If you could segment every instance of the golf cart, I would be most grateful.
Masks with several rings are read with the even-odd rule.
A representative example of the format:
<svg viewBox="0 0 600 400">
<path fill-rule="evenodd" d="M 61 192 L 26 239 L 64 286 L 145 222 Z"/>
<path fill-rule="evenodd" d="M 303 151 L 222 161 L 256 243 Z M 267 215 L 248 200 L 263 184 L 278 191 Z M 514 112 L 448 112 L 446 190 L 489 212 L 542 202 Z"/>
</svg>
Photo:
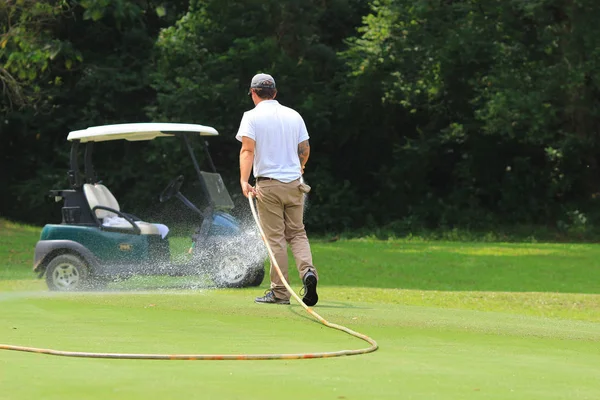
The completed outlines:
<svg viewBox="0 0 600 400">
<path fill-rule="evenodd" d="M 261 285 L 264 277 L 264 264 L 267 254 L 256 229 L 244 228 L 230 213 L 234 204 L 210 157 L 207 144 L 203 145 L 206 159 L 212 172 L 201 171 L 190 142 L 193 136 L 214 136 L 219 134 L 213 127 L 192 124 L 155 123 L 137 123 L 101 126 L 70 132 L 67 138 L 71 143 L 69 179 L 70 189 L 53 190 L 49 193 L 57 202 L 62 201 L 62 223 L 45 225 L 35 249 L 34 270 L 40 279 L 45 276 L 49 290 L 66 291 L 100 287 L 111 281 L 142 275 L 195 276 L 208 276 L 216 287 L 240 287 Z M 111 192 L 96 176 L 92 161 L 94 145 L 100 142 L 116 140 L 145 141 L 164 137 L 177 138 L 182 140 L 191 158 L 195 173 L 205 198 L 203 210 L 180 192 L 184 177 L 180 175 L 169 182 L 158 198 L 161 204 L 176 196 L 192 214 L 187 220 L 193 221 L 195 228 L 189 253 L 183 262 L 171 261 L 168 226 L 158 223 L 144 222 L 139 218 L 120 209 L 119 203 Z M 82 146 L 84 151 L 84 172 L 80 171 L 78 160 Z"/>
</svg>

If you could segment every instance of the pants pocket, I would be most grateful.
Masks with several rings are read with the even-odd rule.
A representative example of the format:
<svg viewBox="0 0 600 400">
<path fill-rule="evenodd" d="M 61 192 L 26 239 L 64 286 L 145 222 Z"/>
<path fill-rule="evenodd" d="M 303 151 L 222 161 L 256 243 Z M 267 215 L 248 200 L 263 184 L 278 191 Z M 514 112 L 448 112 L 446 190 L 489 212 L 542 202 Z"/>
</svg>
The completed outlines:
<svg viewBox="0 0 600 400">
<path fill-rule="evenodd" d="M 307 194 L 308 193 L 311 191 L 311 187 L 308 185 L 304 183 L 300 183 L 299 186 L 299 190 L 303 193 Z"/>
</svg>

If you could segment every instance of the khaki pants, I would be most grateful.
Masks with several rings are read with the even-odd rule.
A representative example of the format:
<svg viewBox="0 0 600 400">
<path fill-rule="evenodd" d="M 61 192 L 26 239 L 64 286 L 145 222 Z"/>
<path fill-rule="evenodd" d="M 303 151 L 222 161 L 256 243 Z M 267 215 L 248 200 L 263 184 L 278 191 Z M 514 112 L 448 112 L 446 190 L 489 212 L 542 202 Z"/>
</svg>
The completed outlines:
<svg viewBox="0 0 600 400">
<path fill-rule="evenodd" d="M 304 195 L 299 189 L 300 179 L 287 183 L 272 179 L 257 181 L 258 195 L 257 208 L 261 224 L 268 242 L 284 277 L 288 282 L 288 261 L 287 246 L 289 242 L 300 277 L 302 280 L 308 271 L 313 271 L 318 276 L 312 262 L 312 256 L 309 243 L 303 223 Z M 277 298 L 289 299 L 291 295 L 284 286 L 273 266 L 270 271 L 271 288 Z"/>
</svg>

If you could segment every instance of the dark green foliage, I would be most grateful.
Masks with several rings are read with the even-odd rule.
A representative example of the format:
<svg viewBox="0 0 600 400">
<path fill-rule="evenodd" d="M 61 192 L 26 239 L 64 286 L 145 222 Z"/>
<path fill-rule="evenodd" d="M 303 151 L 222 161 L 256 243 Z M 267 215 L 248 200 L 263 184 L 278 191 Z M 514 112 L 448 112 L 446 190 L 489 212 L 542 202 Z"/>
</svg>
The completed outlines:
<svg viewBox="0 0 600 400">
<path fill-rule="evenodd" d="M 360 37 L 352 39 L 345 56 L 352 67 L 353 93 L 361 94 L 360 82 L 381 81 L 381 107 L 376 113 L 384 116 L 386 106 L 406 115 L 403 126 L 391 140 L 393 152 L 383 171 L 386 195 L 409 207 L 402 215 L 432 227 L 439 225 L 488 226 L 501 223 L 551 224 L 567 212 L 582 210 L 593 213 L 588 200 L 598 190 L 597 142 L 595 138 L 598 82 L 595 78 L 598 63 L 599 27 L 592 22 L 600 15 L 600 8 L 593 0 L 574 3 L 561 1 L 505 2 L 389 0 L 374 2 L 373 13 L 365 18 Z"/>
<path fill-rule="evenodd" d="M 0 37 L 1 76 L 6 85 L 0 104 L 5 117 L 0 126 L 0 150 L 2 174 L 0 191 L 11 194 L 0 199 L 0 212 L 16 219 L 40 223 L 56 217 L 57 206 L 43 202 L 46 190 L 66 186 L 68 146 L 65 139 L 68 131 L 108 123 L 155 121 L 194 122 L 214 126 L 222 135 L 211 142 L 212 155 L 236 202 L 243 205 L 238 186 L 238 143 L 233 139 L 243 112 L 253 106 L 246 94 L 251 76 L 262 71 L 275 75 L 281 102 L 298 110 L 305 118 L 311 137 L 312 154 L 304 177 L 312 187 L 306 223 L 312 231 L 331 232 L 352 229 L 379 229 L 398 234 L 427 229 L 451 230 L 456 227 L 487 231 L 490 227 L 520 224 L 540 225 L 574 236 L 592 231 L 600 216 L 597 209 L 600 166 L 598 137 L 600 80 L 600 6 L 593 0 L 478 1 L 406 0 L 251 1 L 227 0 L 158 1 L 84 0 L 6 3 L 0 7 L 0 23 L 8 33 Z M 118 143 L 103 145 L 96 169 L 127 210 L 160 212 L 155 196 L 172 177 L 191 168 L 179 143 L 157 141 L 149 144 Z"/>
</svg>

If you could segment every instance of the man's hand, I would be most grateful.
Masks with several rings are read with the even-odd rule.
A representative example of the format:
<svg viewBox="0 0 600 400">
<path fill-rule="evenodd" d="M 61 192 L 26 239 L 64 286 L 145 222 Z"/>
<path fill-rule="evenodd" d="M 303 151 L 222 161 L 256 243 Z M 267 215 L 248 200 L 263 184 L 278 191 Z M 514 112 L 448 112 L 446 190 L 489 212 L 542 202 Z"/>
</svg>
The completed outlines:
<svg viewBox="0 0 600 400">
<path fill-rule="evenodd" d="M 255 197 L 257 194 L 257 190 L 246 181 L 240 181 L 241 185 L 242 191 L 245 197 L 249 197 L 250 194 L 253 194 Z"/>
</svg>

